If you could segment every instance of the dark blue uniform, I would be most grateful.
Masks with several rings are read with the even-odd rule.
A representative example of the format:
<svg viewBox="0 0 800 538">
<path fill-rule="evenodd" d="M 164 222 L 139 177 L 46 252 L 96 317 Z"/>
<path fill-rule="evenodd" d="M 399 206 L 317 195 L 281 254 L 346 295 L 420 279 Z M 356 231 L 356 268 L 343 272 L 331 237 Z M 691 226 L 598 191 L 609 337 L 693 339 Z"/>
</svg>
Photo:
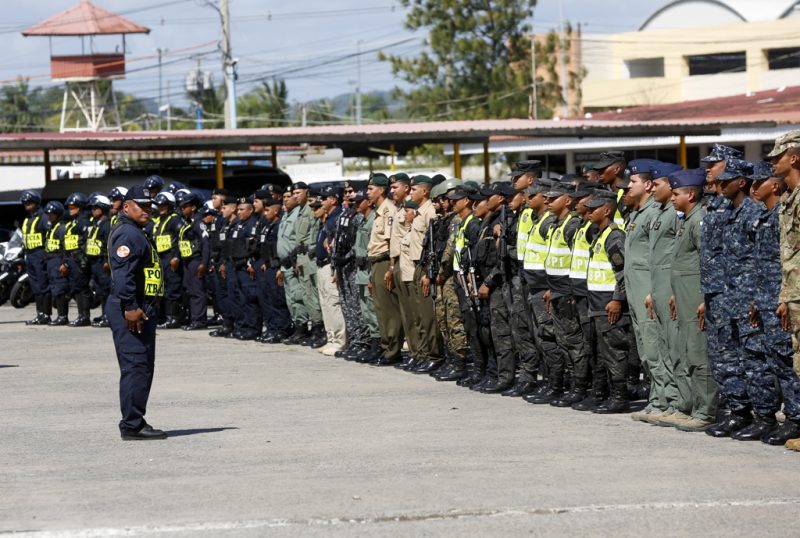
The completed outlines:
<svg viewBox="0 0 800 538">
<path fill-rule="evenodd" d="M 116 226 L 110 235 L 108 256 L 112 278 L 112 287 L 106 306 L 106 312 L 112 332 L 120 370 L 120 403 L 122 418 L 119 425 L 121 430 L 140 431 L 146 424 L 144 417 L 153 378 L 154 369 L 157 314 L 157 305 L 163 292 L 161 267 L 155 249 L 141 228 L 121 212 Z M 143 321 L 141 334 L 129 330 L 124 315 L 124 311 L 132 311 L 140 307 L 148 318 Z"/>
<path fill-rule="evenodd" d="M 91 270 L 85 248 L 89 225 L 89 220 L 80 213 L 76 217 L 68 218 L 64 225 L 63 249 L 65 262 L 68 268 L 68 275 L 69 294 L 77 302 L 78 316 L 71 324 L 76 326 L 89 324 L 89 312 L 91 304 L 90 279 Z"/>
<path fill-rule="evenodd" d="M 170 263 L 172 259 L 180 260 L 179 241 L 182 219 L 177 213 L 170 213 L 162 216 L 153 228 L 154 243 L 160 260 L 164 279 L 164 314 L 167 318 L 165 325 L 161 328 L 177 328 L 183 316 L 182 305 L 183 287 L 182 283 L 183 275 L 183 268 L 180 263 L 176 270 L 172 270 Z"/>
<path fill-rule="evenodd" d="M 754 331 L 748 320 L 750 307 L 755 290 L 752 275 L 755 274 L 757 264 L 755 254 L 756 247 L 754 225 L 758 220 L 763 206 L 746 196 L 737 208 L 729 207 L 722 222 L 722 254 L 719 261 L 722 265 L 724 290 L 722 294 L 721 311 L 721 319 L 717 327 L 717 344 L 721 353 L 709 358 L 712 374 L 726 400 L 729 409 L 736 413 L 744 412 L 750 409 L 744 366 L 744 339 Z"/>
<path fill-rule="evenodd" d="M 259 229 L 259 258 L 257 262 L 257 269 L 258 299 L 261 311 L 263 322 L 266 326 L 265 338 L 271 335 L 286 336 L 291 332 L 292 324 L 285 297 L 284 288 L 277 284 L 276 274 L 280 264 L 277 254 L 278 229 L 280 221 L 280 216 L 271 224 L 266 218 L 262 218 Z"/>
<path fill-rule="evenodd" d="M 239 220 L 231 227 L 229 240 L 231 241 L 231 262 L 227 269 L 228 275 L 235 287 L 234 294 L 234 299 L 239 315 L 236 320 L 234 329 L 236 336 L 245 339 L 254 339 L 258 334 L 261 326 L 258 296 L 258 286 L 255 280 L 255 272 L 252 278 L 248 270 L 255 270 L 255 260 L 258 255 L 258 236 L 257 219 L 255 215 L 251 215 L 247 220 Z"/>
<path fill-rule="evenodd" d="M 781 390 L 786 418 L 796 422 L 800 421 L 800 380 L 794 371 L 791 333 L 783 330 L 776 314 L 782 278 L 780 259 L 780 244 L 779 223 L 780 203 L 771 209 L 765 209 L 753 226 L 756 237 L 755 270 L 749 276 L 753 285 L 752 302 L 759 314 L 759 327 L 744 340 L 744 366 L 747 376 L 747 392 L 754 411 L 759 416 L 774 420 L 774 413 L 780 408 L 780 399 L 776 390 L 776 381 Z"/>
<path fill-rule="evenodd" d="M 95 290 L 100 300 L 101 307 L 104 309 L 106 301 L 109 295 L 111 282 L 109 270 L 107 263 L 107 245 L 110 228 L 109 220 L 106 216 L 101 219 L 94 220 L 91 224 L 88 230 L 85 248 L 85 252 L 89 262 L 91 278 L 95 285 Z M 100 326 L 105 326 L 105 312 L 103 311 L 101 318 L 97 320 Z"/>
<path fill-rule="evenodd" d="M 47 269 L 47 259 L 45 251 L 45 241 L 49 222 L 47 216 L 40 208 L 23 221 L 22 228 L 26 267 L 31 290 L 35 297 L 37 309 L 37 316 L 49 317 L 51 313 L 51 297 L 49 289 L 49 281 Z"/>
<path fill-rule="evenodd" d="M 182 262 L 184 264 L 183 285 L 189 297 L 191 324 L 196 325 L 205 325 L 207 321 L 207 293 L 205 277 L 198 277 L 198 269 L 202 265 L 207 268 L 210 260 L 209 237 L 201 218 L 196 214 L 191 220 L 183 219 L 179 240 L 179 246 Z"/>
</svg>

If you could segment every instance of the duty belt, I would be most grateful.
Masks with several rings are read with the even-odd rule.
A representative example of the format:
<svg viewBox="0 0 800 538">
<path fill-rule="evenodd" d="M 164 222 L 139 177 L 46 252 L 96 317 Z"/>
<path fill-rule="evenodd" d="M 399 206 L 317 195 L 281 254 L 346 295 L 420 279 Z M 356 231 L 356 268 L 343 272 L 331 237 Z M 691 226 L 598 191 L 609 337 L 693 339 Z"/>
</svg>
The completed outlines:
<svg viewBox="0 0 800 538">
<path fill-rule="evenodd" d="M 383 253 L 382 253 L 375 256 L 368 257 L 369 261 L 374 264 L 389 260 L 390 258 L 388 251 Z"/>
</svg>

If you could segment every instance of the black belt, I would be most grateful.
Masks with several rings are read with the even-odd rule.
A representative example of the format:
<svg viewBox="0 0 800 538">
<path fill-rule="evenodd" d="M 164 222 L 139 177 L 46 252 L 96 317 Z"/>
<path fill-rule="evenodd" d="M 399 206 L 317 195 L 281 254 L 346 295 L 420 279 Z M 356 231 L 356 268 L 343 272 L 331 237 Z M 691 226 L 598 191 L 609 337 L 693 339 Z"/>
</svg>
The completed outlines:
<svg viewBox="0 0 800 538">
<path fill-rule="evenodd" d="M 381 254 L 379 254 L 375 256 L 368 257 L 369 261 L 374 264 L 389 260 L 390 258 L 388 251 Z"/>
</svg>

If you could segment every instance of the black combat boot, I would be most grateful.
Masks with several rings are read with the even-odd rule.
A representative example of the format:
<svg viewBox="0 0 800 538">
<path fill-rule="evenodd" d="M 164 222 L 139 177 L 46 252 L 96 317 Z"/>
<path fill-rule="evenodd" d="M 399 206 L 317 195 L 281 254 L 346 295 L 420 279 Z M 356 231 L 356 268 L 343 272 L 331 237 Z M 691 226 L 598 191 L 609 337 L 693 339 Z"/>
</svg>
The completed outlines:
<svg viewBox="0 0 800 538">
<path fill-rule="evenodd" d="M 744 441 L 760 441 L 763 436 L 776 428 L 778 423 L 774 416 L 775 415 L 763 417 L 756 415 L 752 423 L 744 428 L 735 431 L 731 433 L 730 437 L 735 440 Z"/>
<path fill-rule="evenodd" d="M 630 400 L 626 382 L 617 382 L 612 384 L 611 389 L 611 394 L 610 398 L 597 406 L 592 412 L 600 414 L 609 414 L 626 413 L 630 411 Z"/>
<path fill-rule="evenodd" d="M 533 393 L 530 398 L 526 397 L 525 400 L 529 403 L 539 405 L 548 404 L 563 397 L 564 393 L 564 379 L 563 374 L 551 374 L 547 388 L 547 389 L 541 391 L 537 391 L 534 396 Z"/>
<path fill-rule="evenodd" d="M 307 338 L 309 335 L 308 327 L 306 323 L 301 323 L 296 325 L 293 333 L 282 341 L 287 345 L 295 345 L 299 343 L 303 339 Z"/>
<path fill-rule="evenodd" d="M 705 433 L 710 436 L 719 438 L 728 437 L 735 431 L 743 429 L 752 423 L 753 419 L 749 408 L 737 411 L 732 411 L 720 421 L 706 428 Z"/>
<path fill-rule="evenodd" d="M 581 402 L 586 398 L 588 382 L 585 380 L 573 379 L 572 386 L 569 392 L 565 393 L 562 397 L 550 402 L 551 405 L 555 407 L 570 407 L 574 404 Z"/>
<path fill-rule="evenodd" d="M 787 417 L 783 424 L 766 433 L 762 436 L 761 441 L 770 445 L 784 445 L 788 440 L 800 438 L 800 421 L 790 419 Z"/>
<path fill-rule="evenodd" d="M 68 324 L 71 327 L 79 327 L 90 326 L 91 322 L 90 319 L 90 299 L 84 294 L 80 294 L 75 298 L 78 312 L 78 317 Z"/>
<path fill-rule="evenodd" d="M 68 298 L 66 294 L 55 296 L 54 301 L 57 313 L 57 317 L 48 324 L 51 326 L 64 326 L 69 324 L 68 315 Z"/>
</svg>

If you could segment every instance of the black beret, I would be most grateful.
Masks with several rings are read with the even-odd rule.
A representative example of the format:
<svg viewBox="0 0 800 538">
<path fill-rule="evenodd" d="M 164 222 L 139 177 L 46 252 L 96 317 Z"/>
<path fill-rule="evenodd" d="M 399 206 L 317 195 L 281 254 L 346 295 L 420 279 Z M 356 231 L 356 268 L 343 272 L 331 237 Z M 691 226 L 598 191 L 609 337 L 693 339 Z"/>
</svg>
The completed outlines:
<svg viewBox="0 0 800 538">
<path fill-rule="evenodd" d="M 297 182 L 291 185 L 292 190 L 303 189 L 309 189 L 308 185 L 304 182 Z"/>
<path fill-rule="evenodd" d="M 230 192 L 228 189 L 222 188 L 216 188 L 212 190 L 212 195 L 215 195 L 230 196 Z"/>
<path fill-rule="evenodd" d="M 268 207 L 271 206 L 282 205 L 282 200 L 272 199 L 274 198 L 269 198 L 265 200 L 264 201 L 264 205 Z"/>
</svg>

